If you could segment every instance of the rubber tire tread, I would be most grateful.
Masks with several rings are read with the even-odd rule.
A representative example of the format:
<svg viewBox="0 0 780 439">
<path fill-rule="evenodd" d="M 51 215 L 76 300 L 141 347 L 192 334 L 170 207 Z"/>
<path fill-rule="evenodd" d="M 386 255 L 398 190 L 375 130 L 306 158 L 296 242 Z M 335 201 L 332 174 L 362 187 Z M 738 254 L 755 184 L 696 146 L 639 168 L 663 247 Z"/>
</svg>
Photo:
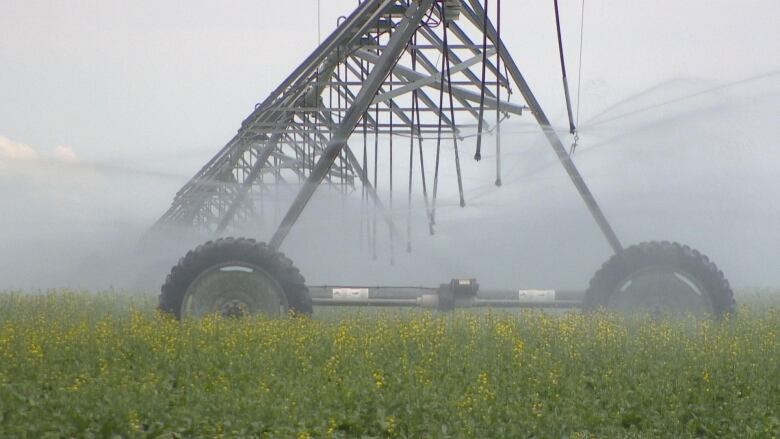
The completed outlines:
<svg viewBox="0 0 780 439">
<path fill-rule="evenodd" d="M 643 268 L 651 266 L 665 266 L 679 270 L 696 280 L 709 296 L 715 316 L 721 316 L 735 312 L 736 307 L 733 292 L 723 273 L 708 257 L 696 250 L 676 242 L 662 241 L 650 241 L 634 245 L 611 257 L 593 276 L 583 299 L 583 309 L 590 310 L 607 307 L 610 295 L 630 276 Z"/>
<path fill-rule="evenodd" d="M 240 261 L 255 265 L 264 269 L 278 282 L 284 291 L 290 310 L 296 314 L 311 314 L 313 310 L 312 300 L 304 278 L 291 260 L 282 253 L 272 249 L 265 244 L 252 239 L 227 237 L 206 242 L 187 252 L 171 270 L 161 288 L 159 299 L 159 309 L 163 312 L 171 315 L 178 319 L 181 319 L 181 306 L 188 288 L 195 278 L 205 270 L 215 265 L 232 261 Z"/>
</svg>

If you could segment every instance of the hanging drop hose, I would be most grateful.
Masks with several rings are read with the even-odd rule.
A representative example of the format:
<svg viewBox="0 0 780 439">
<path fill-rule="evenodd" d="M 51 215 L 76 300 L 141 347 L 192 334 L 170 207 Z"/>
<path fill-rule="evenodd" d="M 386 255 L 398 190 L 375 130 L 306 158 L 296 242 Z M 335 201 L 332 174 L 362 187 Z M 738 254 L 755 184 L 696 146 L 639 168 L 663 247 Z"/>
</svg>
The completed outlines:
<svg viewBox="0 0 780 439">
<path fill-rule="evenodd" d="M 341 63 L 336 66 L 335 73 L 332 77 L 331 81 L 339 81 L 336 83 L 337 103 L 338 108 L 337 112 L 339 125 L 342 120 L 342 83 L 346 80 L 342 81 L 341 69 L 342 67 Z M 343 152 L 340 152 L 338 158 L 338 162 L 334 162 L 334 165 L 337 166 L 340 180 L 340 185 L 343 192 L 346 191 L 344 184 L 345 179 L 344 172 L 344 167 Z M 337 47 L 337 55 L 338 59 L 341 59 L 341 49 Z M 344 67 L 345 71 L 347 70 L 345 65 Z"/>
<path fill-rule="evenodd" d="M 366 182 L 368 177 L 367 172 L 367 123 L 368 113 L 364 111 L 362 124 L 363 136 L 363 170 L 362 168 L 363 177 L 361 181 Z M 367 197 L 367 193 L 365 184 L 361 184 L 361 218 L 360 241 L 361 252 L 363 247 L 363 241 L 364 221 L 366 224 L 366 232 L 368 229 L 368 222 L 366 216 L 365 208 Z M 365 71 L 364 60 L 360 60 L 361 83 L 365 81 Z"/>
<path fill-rule="evenodd" d="M 496 5 L 496 40 L 495 44 L 496 48 L 496 80 L 497 84 L 496 89 L 496 176 L 495 185 L 499 187 L 502 186 L 501 171 L 501 119 L 499 106 L 501 95 L 501 37 L 501 1 L 497 0 Z"/>
<path fill-rule="evenodd" d="M 460 202 L 460 207 L 465 207 L 465 201 L 463 189 L 462 177 L 459 157 L 458 138 L 456 131 L 456 127 L 454 105 L 452 90 L 452 85 L 450 63 L 449 50 L 447 32 L 448 26 L 445 22 L 444 31 L 444 41 L 443 43 L 446 61 L 445 59 L 447 78 L 447 85 L 449 98 L 450 118 L 452 125 L 452 135 L 455 158 L 456 171 Z"/>
<path fill-rule="evenodd" d="M 442 133 L 443 115 L 444 77 L 445 66 L 447 63 L 446 36 L 446 22 L 444 19 L 446 11 L 446 7 L 444 2 L 441 3 L 441 19 L 444 23 L 444 33 L 445 37 L 444 44 L 445 44 L 442 59 L 442 67 L 440 75 L 438 113 L 437 137 L 435 163 L 433 188 L 431 214 L 429 220 L 429 232 L 432 236 L 434 232 L 438 187 L 438 182 Z"/>
<path fill-rule="evenodd" d="M 411 219 L 412 197 L 413 173 L 414 145 L 415 110 L 416 100 L 417 102 L 416 90 L 413 90 L 413 96 L 411 110 L 410 139 L 409 162 L 408 190 L 407 205 L 407 236 L 406 249 L 407 253 L 410 253 L 412 249 L 411 244 Z M 411 55 L 412 71 L 416 70 L 416 51 L 417 33 L 415 33 L 412 38 L 412 46 Z"/>
<path fill-rule="evenodd" d="M 389 105 L 389 214 L 392 218 L 394 208 L 393 191 L 393 142 L 394 120 L 394 100 L 390 98 Z M 395 266 L 395 242 L 394 227 L 388 227 L 389 234 L 390 256 L 390 264 Z M 389 90 L 391 94 L 393 90 L 393 71 L 391 68 L 389 75 Z M 391 26 L 388 32 L 388 38 L 392 37 L 393 28 Z M 392 21 L 392 16 L 388 15 L 388 21 Z"/>
<path fill-rule="evenodd" d="M 322 100 L 321 94 L 323 91 L 320 87 L 319 67 L 315 72 L 315 96 L 317 96 L 316 101 L 316 109 L 315 111 L 319 112 L 321 106 Z M 315 159 L 315 150 L 317 144 L 313 143 L 309 152 L 310 163 L 309 164 L 309 173 L 310 175 L 314 165 Z M 318 142 L 319 140 L 316 134 L 319 130 L 319 119 L 317 118 L 315 113 L 313 130 L 315 135 L 313 138 L 315 142 Z"/>
<path fill-rule="evenodd" d="M 581 89 L 582 67 L 582 63 L 584 27 L 584 14 L 585 0 L 582 0 L 581 9 L 581 19 L 579 52 L 578 65 L 578 75 L 577 96 L 576 125 L 579 125 L 580 106 L 581 98 Z M 569 155 L 573 155 L 578 144 L 579 138 L 578 133 L 575 131 L 574 137 L 574 141 L 570 148 Z"/>
<path fill-rule="evenodd" d="M 344 176 L 345 176 L 342 182 L 343 192 L 346 196 L 348 189 L 347 178 L 350 176 L 354 176 L 354 171 L 350 172 L 350 168 L 348 162 L 347 155 L 346 151 L 342 151 L 342 163 Z M 349 85 L 349 73 L 350 69 L 348 68 L 349 58 L 347 55 L 344 60 L 344 72 L 343 76 L 344 92 L 344 100 L 345 108 L 348 104 Z M 342 121 L 345 114 L 345 110 L 342 114 Z M 346 197 L 343 198 L 346 200 Z"/>
<path fill-rule="evenodd" d="M 394 102 L 391 98 L 389 102 L 390 107 L 389 118 L 389 196 L 389 213 L 392 217 L 393 211 L 393 124 L 394 120 L 393 113 Z M 395 264 L 394 242 L 395 240 L 393 227 L 389 227 L 390 247 L 391 257 L 390 261 L 391 265 Z M 390 82 L 389 89 L 392 94 L 393 87 L 393 75 L 391 70 L 389 77 Z"/>
<path fill-rule="evenodd" d="M 377 103 L 375 106 L 375 128 L 374 132 L 375 136 L 374 151 L 374 190 L 378 192 L 378 154 L 379 132 L 379 107 Z M 372 252 L 372 256 L 373 260 L 377 260 L 377 221 L 376 206 L 372 206 L 372 220 L 373 224 L 372 229 L 372 239 L 373 243 Z"/>
<path fill-rule="evenodd" d="M 299 178 L 299 184 L 307 177 L 305 173 L 306 169 L 307 154 L 309 141 L 309 130 L 308 126 L 309 120 L 307 111 L 304 111 L 302 115 L 303 125 L 303 145 L 301 153 L 301 164 L 300 168 L 301 172 Z"/>
<path fill-rule="evenodd" d="M 564 56 L 562 42 L 562 37 L 559 14 L 558 0 L 554 0 L 555 15 L 560 59 L 562 74 L 562 78 L 566 102 L 568 118 L 569 122 L 570 134 L 575 135 L 576 131 L 576 127 L 574 122 L 571 102 L 567 78 L 565 66 Z"/>
<path fill-rule="evenodd" d="M 488 13 L 488 0 L 484 0 L 484 4 L 483 13 L 484 11 L 482 34 L 483 34 L 482 49 L 482 63 L 480 95 L 480 104 L 478 122 L 478 132 L 476 144 L 476 151 L 474 157 L 476 161 L 481 161 L 481 148 L 483 132 L 484 114 L 485 89 L 487 60 L 487 35 Z"/>
<path fill-rule="evenodd" d="M 421 179 L 421 183 L 426 214 L 429 221 L 429 230 L 430 234 L 433 234 L 433 219 L 428 197 L 428 193 L 426 179 L 424 154 L 423 151 L 423 139 L 421 121 L 420 108 L 418 94 L 418 90 L 413 90 L 413 100 L 417 123 L 416 127 L 418 143 Z M 413 58 L 413 63 L 416 67 L 416 49 Z"/>
<path fill-rule="evenodd" d="M 414 137 L 413 133 L 415 121 L 415 104 L 413 99 L 412 104 L 411 124 L 410 129 L 412 133 L 410 137 L 409 164 L 408 189 L 407 206 L 407 231 L 406 249 L 407 253 L 411 253 L 411 219 L 413 171 L 414 147 Z"/>
</svg>

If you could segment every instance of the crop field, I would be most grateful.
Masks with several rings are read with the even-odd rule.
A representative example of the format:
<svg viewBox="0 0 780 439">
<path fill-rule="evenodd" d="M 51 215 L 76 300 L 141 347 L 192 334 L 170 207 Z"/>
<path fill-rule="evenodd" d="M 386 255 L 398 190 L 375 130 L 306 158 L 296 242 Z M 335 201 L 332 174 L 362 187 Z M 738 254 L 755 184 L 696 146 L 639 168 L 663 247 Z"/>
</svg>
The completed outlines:
<svg viewBox="0 0 780 439">
<path fill-rule="evenodd" d="M 667 320 L 574 312 L 554 314 L 539 311 L 438 313 L 425 311 L 319 310 L 313 318 L 235 319 L 208 318 L 181 323 L 156 313 L 154 296 L 60 291 L 31 294 L 0 292 L 0 437 L 537 437 L 541 438 L 640 437 L 779 437 L 780 428 L 780 294 L 741 294 L 739 313 L 723 321 L 685 319 Z"/>
</svg>

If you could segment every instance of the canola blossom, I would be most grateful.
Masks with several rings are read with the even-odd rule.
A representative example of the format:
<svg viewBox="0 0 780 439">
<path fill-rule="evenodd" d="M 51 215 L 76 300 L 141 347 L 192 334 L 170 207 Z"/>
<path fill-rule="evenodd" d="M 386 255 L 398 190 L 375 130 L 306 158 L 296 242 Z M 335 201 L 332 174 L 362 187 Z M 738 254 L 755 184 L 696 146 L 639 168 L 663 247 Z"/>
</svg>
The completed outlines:
<svg viewBox="0 0 780 439">
<path fill-rule="evenodd" d="M 154 437 L 432 437 L 779 437 L 780 429 L 780 299 L 772 299 L 752 309 L 743 306 L 737 314 L 722 321 L 682 318 L 667 320 L 599 313 L 494 312 L 460 311 L 452 313 L 402 310 L 318 310 L 314 317 L 222 319 L 217 316 L 179 322 L 156 312 L 154 296 L 57 291 L 43 294 L 0 293 L 0 437 Z"/>
</svg>

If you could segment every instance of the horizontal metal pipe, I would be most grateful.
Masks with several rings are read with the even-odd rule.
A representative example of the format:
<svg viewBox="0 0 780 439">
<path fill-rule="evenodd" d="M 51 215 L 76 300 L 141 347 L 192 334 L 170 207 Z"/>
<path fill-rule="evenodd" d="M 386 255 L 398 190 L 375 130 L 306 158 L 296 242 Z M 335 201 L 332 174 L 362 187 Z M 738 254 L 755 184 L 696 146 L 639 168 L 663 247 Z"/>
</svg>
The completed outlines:
<svg viewBox="0 0 780 439">
<path fill-rule="evenodd" d="M 355 297 L 349 300 L 368 299 L 388 299 L 392 300 L 401 299 L 415 300 L 425 294 L 437 294 L 437 288 L 413 287 L 385 287 L 381 286 L 375 287 L 343 286 L 310 286 L 309 290 L 312 298 L 337 299 L 347 294 Z"/>
<path fill-rule="evenodd" d="M 403 287 L 383 286 L 369 287 L 347 286 L 310 286 L 309 290 L 315 305 L 324 306 L 399 306 L 407 307 L 411 306 L 436 307 L 439 299 L 439 288 L 421 287 Z M 580 290 L 504 289 L 480 290 L 476 297 L 467 297 L 455 298 L 455 308 L 482 307 L 509 308 L 573 308 L 581 306 L 584 292 Z"/>
<path fill-rule="evenodd" d="M 319 306 L 365 306 L 388 307 L 413 307 L 418 306 L 419 303 L 417 299 L 339 299 L 317 298 L 313 298 L 312 301 L 314 305 Z"/>
<path fill-rule="evenodd" d="M 476 307 L 507 308 L 576 308 L 581 306 L 581 301 L 569 301 L 565 300 L 545 301 L 528 301 L 512 300 L 486 299 L 476 298 L 471 304 L 471 306 Z"/>
<path fill-rule="evenodd" d="M 479 299 L 516 300 L 523 300 L 520 293 L 530 293 L 522 295 L 526 298 L 530 296 L 538 299 L 547 298 L 553 299 L 557 301 L 561 300 L 566 301 L 582 301 L 585 292 L 581 290 L 546 290 L 542 289 L 538 290 L 530 289 L 480 289 L 477 295 Z M 546 300 L 537 300 L 541 302 Z"/>
</svg>

